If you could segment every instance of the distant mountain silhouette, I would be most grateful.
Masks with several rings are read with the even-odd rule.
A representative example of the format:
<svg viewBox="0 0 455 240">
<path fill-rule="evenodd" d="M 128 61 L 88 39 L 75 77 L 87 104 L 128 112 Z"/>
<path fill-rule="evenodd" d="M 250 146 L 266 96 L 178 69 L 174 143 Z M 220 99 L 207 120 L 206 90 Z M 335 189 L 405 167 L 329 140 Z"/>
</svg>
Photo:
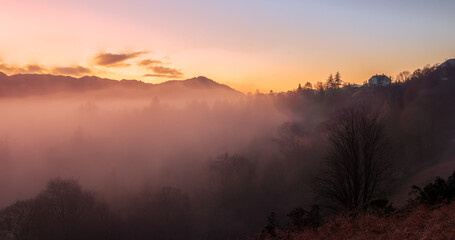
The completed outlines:
<svg viewBox="0 0 455 240">
<path fill-rule="evenodd" d="M 172 95 L 173 97 L 200 96 L 205 97 L 213 95 L 223 95 L 242 96 L 243 94 L 233 89 L 226 85 L 218 83 L 205 77 L 201 76 L 185 80 L 174 80 L 168 81 L 158 84 L 147 83 L 136 80 L 122 80 L 120 81 L 92 76 L 86 76 L 79 78 L 67 76 L 43 74 L 19 74 L 8 76 L 0 71 L 0 97 L 18 97 L 64 93 L 87 93 L 93 91 L 112 90 L 121 95 L 145 95 L 150 94 L 155 95 Z"/>
<path fill-rule="evenodd" d="M 2 72 L 0 72 L 0 80 L 4 78 L 9 77 L 7 75 Z"/>
<path fill-rule="evenodd" d="M 215 88 L 219 87 L 227 89 L 233 89 L 226 85 L 220 84 L 214 81 L 203 76 L 198 76 L 200 77 L 197 77 L 181 81 L 177 80 L 173 80 L 164 82 L 156 85 L 163 85 L 161 86 L 168 85 L 172 86 L 181 85 L 186 87 L 197 88 L 211 88 L 215 87 Z"/>
</svg>

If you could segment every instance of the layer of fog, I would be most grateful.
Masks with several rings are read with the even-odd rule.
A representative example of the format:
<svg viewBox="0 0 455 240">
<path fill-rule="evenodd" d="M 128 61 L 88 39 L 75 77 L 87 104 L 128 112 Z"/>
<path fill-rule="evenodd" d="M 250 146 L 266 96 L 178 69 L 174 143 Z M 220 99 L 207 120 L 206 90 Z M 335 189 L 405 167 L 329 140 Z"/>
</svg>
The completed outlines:
<svg viewBox="0 0 455 240">
<path fill-rule="evenodd" d="M 178 104 L 158 100 L 142 99 L 129 100 L 120 98 L 115 99 L 83 99 L 56 97 L 35 97 L 19 99 L 0 99 L 0 123 L 1 155 L 0 181 L 2 192 L 0 199 L 0 209 L 18 200 L 30 198 L 43 188 L 49 179 L 58 177 L 76 179 L 84 186 L 99 193 L 108 199 L 140 190 L 146 186 L 156 188 L 171 186 L 188 191 L 197 188 L 209 161 L 224 153 L 240 153 L 256 141 L 271 141 L 282 123 L 290 120 L 289 116 L 277 110 L 271 101 L 264 99 L 241 99 L 210 102 L 193 100 Z"/>
</svg>

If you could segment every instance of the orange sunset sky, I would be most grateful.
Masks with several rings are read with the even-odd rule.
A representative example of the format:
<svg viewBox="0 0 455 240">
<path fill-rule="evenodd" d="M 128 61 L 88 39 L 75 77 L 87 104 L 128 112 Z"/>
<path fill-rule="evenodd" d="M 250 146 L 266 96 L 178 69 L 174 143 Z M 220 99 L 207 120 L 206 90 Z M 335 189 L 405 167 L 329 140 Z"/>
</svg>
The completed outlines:
<svg viewBox="0 0 455 240">
<path fill-rule="evenodd" d="M 244 92 L 259 90 L 285 91 L 296 88 L 299 83 L 325 81 L 329 74 L 340 71 L 343 80 L 360 84 L 374 74 L 381 73 L 392 76 L 404 70 L 412 71 L 425 65 L 439 63 L 455 56 L 455 13 L 455 1 L 446 0 L 432 1 L 415 0 L 393 1 L 342 1 L 328 0 L 316 1 L 294 0 L 237 0 L 225 1 L 211 0 L 175 1 L 133 0 L 127 1 L 109 0 L 71 0 L 67 1 L 47 0 L 0 0 L 0 70 L 6 74 L 27 73 L 46 73 L 76 76 L 93 75 L 115 79 L 134 79 L 155 83 L 176 79 L 184 79 L 202 75 Z"/>
</svg>

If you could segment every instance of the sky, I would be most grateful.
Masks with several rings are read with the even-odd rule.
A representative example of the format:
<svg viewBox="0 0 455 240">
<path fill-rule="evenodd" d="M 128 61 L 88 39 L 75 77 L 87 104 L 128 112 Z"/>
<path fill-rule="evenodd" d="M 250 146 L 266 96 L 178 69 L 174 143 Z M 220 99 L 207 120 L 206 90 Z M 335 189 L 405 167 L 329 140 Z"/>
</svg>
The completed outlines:
<svg viewBox="0 0 455 240">
<path fill-rule="evenodd" d="M 244 92 L 265 91 L 284 91 L 296 88 L 299 83 L 325 81 L 330 74 L 339 71 L 344 81 L 360 84 L 375 74 L 394 76 L 404 70 L 412 71 L 428 64 L 436 64 L 455 57 L 455 13 L 455 0 L 354 1 L 322 0 L 232 0 L 228 1 L 210 0 L 175 1 L 135 0 L 122 1 L 118 0 L 0 0 L 0 71 L 10 74 L 21 73 L 46 73 L 76 76 L 91 75 L 115 79 L 136 79 L 152 83 L 158 83 L 173 79 L 185 79 L 198 76 L 205 76 Z"/>
</svg>

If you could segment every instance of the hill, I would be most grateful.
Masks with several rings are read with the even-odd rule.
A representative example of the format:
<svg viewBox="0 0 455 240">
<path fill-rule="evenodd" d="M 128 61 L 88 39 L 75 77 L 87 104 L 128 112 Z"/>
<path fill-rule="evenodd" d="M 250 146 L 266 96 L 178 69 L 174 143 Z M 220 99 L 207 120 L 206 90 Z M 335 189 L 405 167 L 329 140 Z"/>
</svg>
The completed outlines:
<svg viewBox="0 0 455 240">
<path fill-rule="evenodd" d="M 8 76 L 0 71 L 0 98 L 11 97 L 19 97 L 56 94 L 68 93 L 72 94 L 77 93 L 104 92 L 100 95 L 131 96 L 158 96 L 189 97 L 238 96 L 244 95 L 226 85 L 218 83 L 205 77 L 201 76 L 185 80 L 174 80 L 165 82 L 158 84 L 147 83 L 136 80 L 123 80 L 119 81 L 105 78 L 101 78 L 94 76 L 86 76 L 79 78 L 67 76 L 43 74 L 19 74 Z"/>
</svg>

